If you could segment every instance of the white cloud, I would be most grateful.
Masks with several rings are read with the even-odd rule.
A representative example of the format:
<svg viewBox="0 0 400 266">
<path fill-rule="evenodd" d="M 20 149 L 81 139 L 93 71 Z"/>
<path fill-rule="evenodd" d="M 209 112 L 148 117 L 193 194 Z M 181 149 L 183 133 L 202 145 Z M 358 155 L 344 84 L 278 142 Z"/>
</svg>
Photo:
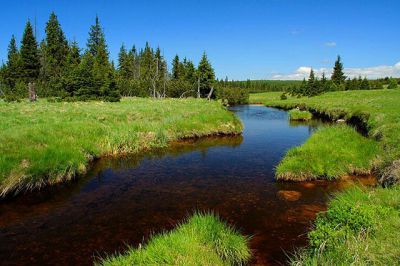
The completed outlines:
<svg viewBox="0 0 400 266">
<path fill-rule="evenodd" d="M 327 42 L 323 45 L 330 47 L 335 47 L 337 45 L 336 42 Z"/>
<path fill-rule="evenodd" d="M 400 62 L 392 66 L 383 65 L 371 67 L 359 68 L 345 68 L 344 71 L 346 76 L 351 78 L 360 76 L 365 77 L 372 79 L 380 78 L 388 76 L 396 77 L 400 77 Z M 304 78 L 308 78 L 311 68 L 312 67 L 306 66 L 301 66 L 295 71 L 291 73 L 287 74 L 277 74 L 272 76 L 272 79 L 277 80 L 301 80 Z M 320 68 L 318 69 L 314 69 L 315 74 L 317 77 L 321 77 L 323 72 L 328 78 L 332 73 L 332 68 Z"/>
</svg>

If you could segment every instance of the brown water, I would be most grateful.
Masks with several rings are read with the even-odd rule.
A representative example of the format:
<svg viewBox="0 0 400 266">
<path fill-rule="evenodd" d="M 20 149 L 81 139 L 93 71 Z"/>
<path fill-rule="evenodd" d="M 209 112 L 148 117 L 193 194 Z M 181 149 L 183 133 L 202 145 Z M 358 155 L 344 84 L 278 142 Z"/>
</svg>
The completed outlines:
<svg viewBox="0 0 400 266">
<path fill-rule="evenodd" d="M 322 182 L 286 183 L 274 181 L 274 168 L 288 149 L 304 142 L 322 122 L 315 120 L 310 123 L 289 124 L 286 112 L 261 106 L 242 106 L 232 108 L 241 119 L 245 127 L 243 136 L 207 138 L 176 143 L 166 149 L 136 156 L 117 158 L 105 158 L 96 162 L 88 174 L 74 182 L 44 191 L 0 202 L 0 265 L 90 265 L 98 256 L 124 250 L 127 244 L 137 245 L 146 241 L 151 234 L 170 229 L 195 210 L 213 210 L 243 233 L 252 236 L 251 245 L 254 256 L 252 263 L 262 265 L 285 264 L 287 259 L 285 254 L 290 253 L 296 248 L 306 245 L 306 234 L 317 212 L 325 209 L 325 204 L 331 193 L 339 190 L 355 182 L 353 178 L 338 182 Z M 366 177 L 359 179 L 366 183 L 373 182 L 373 178 Z"/>
</svg>

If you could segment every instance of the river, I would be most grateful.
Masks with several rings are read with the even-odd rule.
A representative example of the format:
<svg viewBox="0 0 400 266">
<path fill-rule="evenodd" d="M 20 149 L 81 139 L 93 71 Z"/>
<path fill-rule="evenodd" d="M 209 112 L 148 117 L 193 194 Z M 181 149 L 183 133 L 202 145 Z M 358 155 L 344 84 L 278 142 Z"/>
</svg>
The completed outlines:
<svg viewBox="0 0 400 266">
<path fill-rule="evenodd" d="M 274 169 L 287 150 L 304 142 L 322 122 L 316 119 L 308 123 L 290 123 L 285 111 L 254 105 L 231 107 L 243 122 L 244 130 L 241 136 L 210 137 L 172 143 L 168 148 L 138 155 L 115 158 L 103 158 L 96 161 L 87 174 L 73 182 L 41 191 L 0 201 L 0 260 L 2 265 L 91 265 L 96 258 L 125 249 L 127 244 L 135 246 L 146 241 L 151 234 L 171 229 L 180 221 L 196 210 L 215 212 L 245 235 L 250 235 L 254 264 L 276 265 L 285 264 L 287 258 L 295 249 L 306 245 L 306 233 L 310 228 L 317 212 L 324 210 L 331 194 L 353 183 L 352 179 L 330 182 L 320 181 L 296 183 L 288 182 L 277 182 L 274 178 Z M 368 183 L 370 178 L 360 178 Z"/>
</svg>

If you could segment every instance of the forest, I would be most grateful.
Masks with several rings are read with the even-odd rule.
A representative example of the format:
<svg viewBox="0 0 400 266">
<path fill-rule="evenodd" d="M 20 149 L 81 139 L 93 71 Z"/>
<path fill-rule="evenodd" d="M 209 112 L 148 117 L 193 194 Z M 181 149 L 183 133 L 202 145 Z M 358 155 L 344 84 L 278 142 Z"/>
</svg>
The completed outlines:
<svg viewBox="0 0 400 266">
<path fill-rule="evenodd" d="M 186 58 L 181 59 L 177 54 L 172 63 L 172 69 L 168 71 L 168 65 L 159 47 L 153 49 L 147 41 L 144 48 L 138 49 L 134 45 L 129 49 L 122 43 L 119 54 L 117 65 L 110 59 L 105 35 L 98 16 L 95 17 L 95 22 L 90 28 L 87 43 L 83 50 L 76 41 L 69 41 L 65 35 L 54 11 L 50 16 L 45 29 L 46 36 L 39 44 L 35 36 L 32 24 L 29 20 L 24 30 L 20 46 L 18 47 L 16 37 L 12 36 L 8 48 L 7 62 L 1 66 L 0 77 L 0 94 L 5 100 L 10 101 L 27 98 L 30 90 L 33 97 L 50 98 L 57 101 L 96 100 L 119 101 L 122 96 L 132 96 L 162 98 L 171 97 L 214 97 L 212 89 L 215 78 L 214 70 L 205 53 L 196 67 L 192 61 Z"/>
</svg>

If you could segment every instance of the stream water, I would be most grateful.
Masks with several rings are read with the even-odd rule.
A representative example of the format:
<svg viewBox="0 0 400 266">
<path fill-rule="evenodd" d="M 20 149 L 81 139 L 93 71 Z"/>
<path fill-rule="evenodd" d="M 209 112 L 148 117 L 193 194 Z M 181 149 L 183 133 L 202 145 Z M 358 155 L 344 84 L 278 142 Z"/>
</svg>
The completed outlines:
<svg viewBox="0 0 400 266">
<path fill-rule="evenodd" d="M 97 257 L 126 249 L 127 244 L 135 246 L 146 241 L 151 234 L 171 229 L 180 221 L 196 210 L 214 211 L 244 234 L 252 236 L 251 246 L 254 257 L 252 263 L 265 265 L 284 264 L 287 260 L 286 255 L 306 244 L 306 234 L 315 218 L 316 213 L 325 209 L 327 200 L 331 194 L 354 182 L 351 178 L 343 181 L 329 182 L 318 181 L 298 183 L 274 181 L 274 169 L 288 149 L 304 142 L 322 122 L 314 120 L 307 124 L 289 122 L 285 111 L 252 105 L 231 108 L 242 120 L 245 127 L 242 136 L 214 137 L 173 143 L 168 148 L 140 155 L 116 158 L 104 158 L 97 161 L 86 175 L 73 182 L 50 189 L 0 201 L 0 260 L 2 265 L 91 265 Z M 370 177 L 358 178 L 366 183 L 372 182 Z"/>
</svg>

